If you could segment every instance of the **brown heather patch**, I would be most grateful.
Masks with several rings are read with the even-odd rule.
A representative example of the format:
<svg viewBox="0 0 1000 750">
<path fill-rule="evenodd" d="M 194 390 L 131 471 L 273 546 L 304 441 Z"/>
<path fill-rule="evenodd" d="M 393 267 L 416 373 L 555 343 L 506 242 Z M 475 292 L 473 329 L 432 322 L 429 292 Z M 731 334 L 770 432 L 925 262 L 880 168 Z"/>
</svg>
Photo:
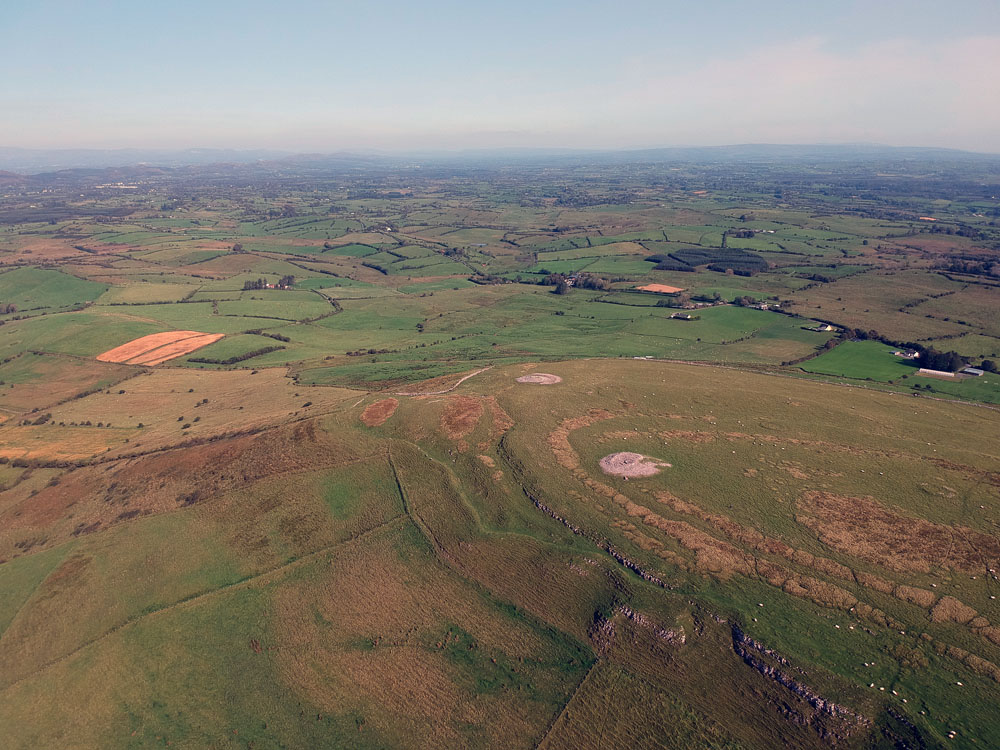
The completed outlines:
<svg viewBox="0 0 1000 750">
<path fill-rule="evenodd" d="M 489 456 L 485 455 L 479 455 L 478 457 L 481 462 L 486 466 L 490 468 L 495 467 L 495 462 L 493 458 Z"/>
<path fill-rule="evenodd" d="M 915 604 L 926 609 L 931 608 L 937 598 L 936 594 L 928 590 L 905 585 L 898 585 L 893 592 L 893 595 L 902 600 Z"/>
<path fill-rule="evenodd" d="M 780 467 L 796 479 L 805 480 L 810 479 L 811 475 L 798 466 L 787 462 L 783 462 Z"/>
<path fill-rule="evenodd" d="M 963 661 L 974 671 L 984 676 L 987 676 L 1000 683 L 1000 667 L 993 663 L 973 654 L 968 654 Z"/>
<path fill-rule="evenodd" d="M 905 629 L 905 625 L 832 583 L 794 571 L 713 536 L 686 522 L 667 519 L 593 478 L 580 468 L 579 457 L 569 443 L 569 433 L 615 415 L 602 410 L 593 410 L 585 416 L 565 420 L 547 438 L 558 461 L 588 488 L 612 501 L 644 525 L 667 534 L 684 549 L 695 554 L 693 563 L 627 521 L 618 519 L 611 522 L 631 543 L 685 570 L 710 574 L 724 580 L 736 574 L 767 582 L 790 595 L 809 600 L 821 606 L 848 611 L 867 621 L 895 630 Z M 736 523 L 724 516 L 712 514 L 665 491 L 654 493 L 658 500 L 676 512 L 692 516 L 711 525 L 730 539 L 755 551 L 782 557 L 796 564 L 836 578 L 884 593 L 926 609 L 933 607 L 939 617 L 965 624 L 975 633 L 1000 645 L 1000 629 L 957 600 L 934 606 L 936 594 L 913 586 L 899 585 L 875 575 L 855 570 L 833 560 L 816 556 Z M 1000 667 L 960 649 L 934 642 L 941 652 L 1000 682 Z M 750 439 L 827 448 L 853 453 L 874 453 L 850 447 L 812 441 L 727 433 L 729 439 Z M 885 533 L 892 533 L 899 524 L 909 524 L 911 520 L 890 514 L 869 498 L 865 498 L 869 515 L 874 507 L 890 517 L 892 529 L 876 528 Z M 950 536 L 953 531 L 968 539 L 969 535 L 984 536 L 969 529 L 954 529 L 920 521 L 921 527 L 917 533 L 945 530 Z M 855 501 L 819 492 L 806 493 L 806 501 L 827 498 Z M 968 554 L 958 554 L 952 549 L 951 561 L 975 562 Z M 602 441 L 631 435 L 627 432 L 609 432 L 602 436 Z M 785 462 L 781 469 L 796 469 L 796 465 Z M 839 519 L 849 527 L 843 532 L 848 535 L 851 521 Z M 832 515 L 826 512 L 823 522 L 828 522 Z M 982 570 L 981 560 L 972 570 Z M 956 471 L 969 469 L 955 466 Z"/>
<path fill-rule="evenodd" d="M 966 624 L 973 620 L 978 614 L 975 610 L 953 597 L 944 595 L 931 611 L 931 620 L 934 622 L 955 622 L 961 624 Z"/>
<path fill-rule="evenodd" d="M 978 467 L 957 463 L 940 457 L 914 454 L 896 450 L 861 448 L 857 446 L 818 440 L 811 440 L 764 434 L 755 435 L 739 432 L 725 432 L 722 436 L 731 441 L 746 440 L 781 445 L 797 446 L 857 456 L 878 457 L 885 459 L 917 459 L 930 462 L 942 469 L 960 474 L 969 479 L 985 481 L 993 486 L 1000 487 L 1000 472 L 984 470 Z M 832 473 L 828 476 L 841 476 L 836 473 Z"/>
<path fill-rule="evenodd" d="M 986 560 L 1000 560 L 1000 544 L 993 538 L 968 528 L 935 524 L 922 519 L 896 514 L 870 497 L 845 497 L 822 491 L 811 491 L 803 494 L 798 503 L 801 514 L 796 517 L 798 521 L 813 530 L 824 544 L 856 557 L 878 564 L 898 572 L 927 572 L 937 566 L 968 572 L 982 571 Z"/>
<path fill-rule="evenodd" d="M 494 396 L 488 396 L 485 400 L 489 407 L 492 421 L 491 430 L 491 438 L 495 439 L 501 436 L 514 426 L 515 422 L 510 416 L 499 404 Z"/>
<path fill-rule="evenodd" d="M 727 542 L 718 539 L 683 521 L 672 521 L 630 501 L 626 501 L 625 510 L 631 516 L 640 517 L 644 523 L 665 532 L 695 554 L 695 565 L 698 570 L 726 579 L 735 573 L 750 578 L 760 579 L 781 588 L 788 594 L 813 601 L 821 606 L 849 610 L 853 607 L 858 614 L 883 624 L 892 623 L 883 613 L 860 602 L 849 592 L 837 586 L 815 578 L 798 574 L 777 564 L 762 560 Z"/>
<path fill-rule="evenodd" d="M 569 434 L 575 430 L 583 428 L 602 420 L 609 419 L 614 416 L 611 412 L 601 409 L 592 409 L 584 416 L 564 419 L 556 429 L 549 435 L 547 440 L 559 464 L 565 468 L 572 470 L 578 468 L 580 464 L 579 458 L 569 442 Z"/>
<path fill-rule="evenodd" d="M 668 492 L 662 491 L 654 494 L 658 501 L 666 505 L 676 512 L 695 517 L 704 522 L 708 523 L 731 539 L 756 551 L 782 557 L 801 566 L 811 568 L 819 572 L 851 582 L 857 580 L 854 572 L 850 568 L 830 559 L 815 556 L 807 551 L 796 549 L 779 540 L 743 526 L 722 515 L 709 513 L 697 506 L 682 500 Z M 884 582 L 891 588 L 891 584 Z"/>
<path fill-rule="evenodd" d="M 869 573 L 854 570 L 833 560 L 816 556 L 803 550 L 794 549 L 779 540 L 767 537 L 757 531 L 740 526 L 726 517 L 709 513 L 664 491 L 656 493 L 657 499 L 679 513 L 690 515 L 710 524 L 729 538 L 754 550 L 780 556 L 799 565 L 848 582 L 856 582 L 862 586 L 897 598 L 931 611 L 931 619 L 935 621 L 952 621 L 966 624 L 977 633 L 991 639 L 993 628 L 986 618 L 976 617 L 976 611 L 952 597 L 945 597 L 934 607 L 938 595 L 929 590 L 907 585 L 896 585 L 885 579 Z M 758 559 L 756 571 L 774 585 L 788 589 L 789 570 Z M 802 584 L 795 581 L 791 586 L 799 595 L 804 595 Z M 816 600 L 816 592 L 820 590 L 815 584 L 811 584 L 809 598 Z M 839 593 L 835 596 L 822 596 L 823 601 L 844 599 Z M 996 641 L 1000 643 L 1000 629 Z"/>
<path fill-rule="evenodd" d="M 346 464 L 360 458 L 356 452 L 317 428 L 314 421 L 306 421 L 254 435 L 225 439 L 194 447 L 165 451 L 106 464 L 76 469 L 62 476 L 58 484 L 45 487 L 33 496 L 24 498 L 0 513 L 0 559 L 18 555 L 13 545 L 27 533 L 45 533 L 46 547 L 141 516 L 165 512 L 213 498 L 233 489 L 287 473 Z"/>
<path fill-rule="evenodd" d="M 892 594 L 894 590 L 894 586 L 890 581 L 875 575 L 861 571 L 856 571 L 855 576 L 858 582 L 863 586 L 885 594 Z"/>
<path fill-rule="evenodd" d="M 77 588 L 83 581 L 87 574 L 92 562 L 92 558 L 79 554 L 74 554 L 65 561 L 45 579 L 38 592 L 39 599 L 49 599 L 71 589 Z"/>
<path fill-rule="evenodd" d="M 467 396 L 457 396 L 449 399 L 440 419 L 440 428 L 451 440 L 457 440 L 466 436 L 471 433 L 478 423 L 484 412 L 483 402 L 479 399 Z"/>
<path fill-rule="evenodd" d="M 362 422 L 367 426 L 371 427 L 378 426 L 386 422 L 393 414 L 399 405 L 399 401 L 394 398 L 386 398 L 373 403 L 367 406 L 360 417 Z"/>
</svg>

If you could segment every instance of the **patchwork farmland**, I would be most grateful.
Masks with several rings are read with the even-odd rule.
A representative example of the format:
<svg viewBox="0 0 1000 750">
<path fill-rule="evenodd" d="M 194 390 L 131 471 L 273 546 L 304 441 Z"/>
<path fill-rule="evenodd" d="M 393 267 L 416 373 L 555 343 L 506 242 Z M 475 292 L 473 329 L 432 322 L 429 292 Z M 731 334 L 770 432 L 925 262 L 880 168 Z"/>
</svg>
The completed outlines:
<svg viewBox="0 0 1000 750">
<path fill-rule="evenodd" d="M 1000 346 L 996 166 L 921 162 L 919 176 L 893 177 L 897 162 L 862 166 L 693 163 L 494 165 L 389 170 L 375 162 L 317 169 L 279 164 L 135 173 L 135 190 L 111 191 L 92 174 L 35 175 L 0 198 L 0 721 L 5 747 L 592 747 L 743 748 L 988 747 L 1000 744 L 1000 591 L 1000 419 Z M 949 368 L 949 377 L 925 378 L 919 368 Z"/>
</svg>

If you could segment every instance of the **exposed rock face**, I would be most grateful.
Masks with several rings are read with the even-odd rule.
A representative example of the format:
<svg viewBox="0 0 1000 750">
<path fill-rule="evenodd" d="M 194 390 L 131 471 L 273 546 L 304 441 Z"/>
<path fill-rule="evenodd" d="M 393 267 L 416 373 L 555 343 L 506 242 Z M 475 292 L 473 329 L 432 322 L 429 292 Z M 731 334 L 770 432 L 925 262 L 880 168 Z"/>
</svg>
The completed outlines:
<svg viewBox="0 0 1000 750">
<path fill-rule="evenodd" d="M 762 657 L 766 655 L 783 666 L 789 666 L 789 662 L 778 654 L 745 634 L 738 626 L 734 625 L 732 630 L 733 636 L 733 648 L 746 664 L 805 700 L 815 709 L 830 716 L 848 719 L 858 728 L 867 728 L 871 723 L 869 719 L 848 708 L 828 700 L 803 683 L 797 680 L 785 671 L 768 663 Z"/>
</svg>

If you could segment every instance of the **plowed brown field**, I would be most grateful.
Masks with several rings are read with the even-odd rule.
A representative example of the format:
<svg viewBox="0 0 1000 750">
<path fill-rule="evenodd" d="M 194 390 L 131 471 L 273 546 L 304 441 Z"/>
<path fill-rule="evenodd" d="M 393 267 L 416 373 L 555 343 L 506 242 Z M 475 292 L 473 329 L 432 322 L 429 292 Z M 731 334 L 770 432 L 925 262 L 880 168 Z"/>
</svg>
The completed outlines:
<svg viewBox="0 0 1000 750">
<path fill-rule="evenodd" d="M 99 361 L 143 365 L 155 365 L 189 353 L 223 338 L 223 334 L 215 334 L 192 331 L 171 331 L 144 336 L 102 353 L 96 357 Z"/>
</svg>

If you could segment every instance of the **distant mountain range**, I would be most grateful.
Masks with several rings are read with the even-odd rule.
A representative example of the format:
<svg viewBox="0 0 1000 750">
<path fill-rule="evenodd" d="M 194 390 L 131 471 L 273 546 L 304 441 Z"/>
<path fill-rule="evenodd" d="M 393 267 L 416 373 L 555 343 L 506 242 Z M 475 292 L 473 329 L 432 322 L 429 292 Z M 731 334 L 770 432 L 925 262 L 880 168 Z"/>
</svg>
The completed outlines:
<svg viewBox="0 0 1000 750">
<path fill-rule="evenodd" d="M 941 148 L 896 147 L 872 144 L 810 145 L 743 144 L 706 147 L 676 147 L 612 150 L 557 149 L 545 148 L 473 149 L 452 151 L 426 150 L 407 152 L 376 152 L 299 153 L 277 150 L 248 150 L 201 148 L 176 150 L 120 149 L 31 149 L 0 147 L 0 185 L 16 184 L 19 176 L 66 173 L 72 171 L 78 177 L 81 171 L 125 169 L 130 177 L 165 169 L 216 167 L 223 171 L 245 169 L 257 165 L 269 170 L 358 166 L 389 168 L 400 166 L 433 165 L 454 166 L 460 164 L 489 166 L 542 163 L 569 164 L 656 163 L 820 163 L 825 164 L 879 161 L 934 161 L 1000 163 L 1000 155 Z"/>
<path fill-rule="evenodd" d="M 250 163 L 289 156 L 293 152 L 273 150 L 247 150 L 198 148 L 174 150 L 170 149 L 34 149 L 0 147 L 0 169 L 25 174 L 57 171 L 67 169 L 120 167 L 145 164 L 164 167 L 175 167 L 221 163 Z"/>
</svg>

